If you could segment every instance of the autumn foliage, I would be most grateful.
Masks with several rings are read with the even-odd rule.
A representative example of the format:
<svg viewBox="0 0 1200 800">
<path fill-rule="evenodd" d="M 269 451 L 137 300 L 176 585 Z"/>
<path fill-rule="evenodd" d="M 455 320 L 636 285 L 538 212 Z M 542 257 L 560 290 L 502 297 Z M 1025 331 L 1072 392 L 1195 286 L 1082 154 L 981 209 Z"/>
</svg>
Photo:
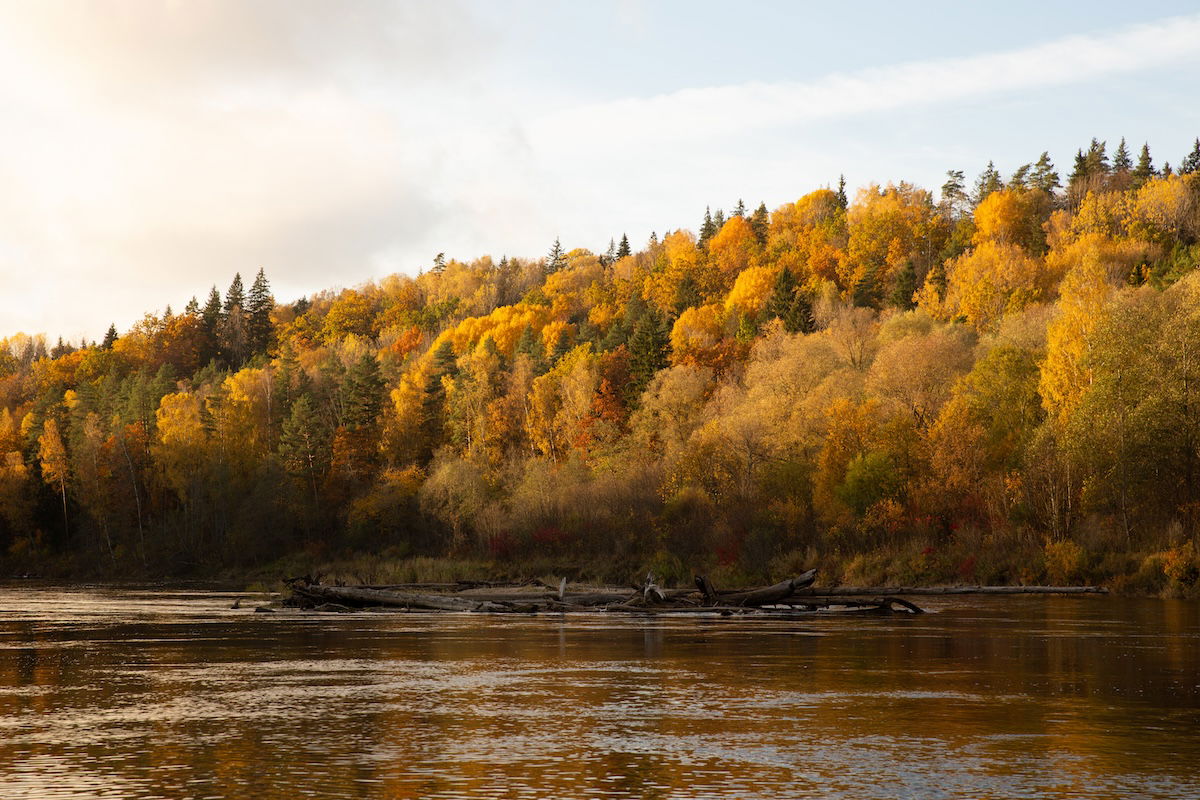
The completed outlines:
<svg viewBox="0 0 1200 800">
<path fill-rule="evenodd" d="M 261 272 L 248 292 L 238 277 L 230 288 L 79 347 L 21 334 L 0 341 L 0 553 L 23 565 L 74 563 L 113 573 L 206 571 L 299 553 L 316 560 L 359 551 L 603 563 L 614 572 L 650 564 L 681 575 L 707 564 L 762 573 L 817 559 L 842 566 L 843 577 L 920 580 L 1032 580 L 1060 574 L 1067 549 L 1089 575 L 1161 587 L 1195 571 L 1157 567 L 1194 551 L 1200 520 L 1200 179 L 1197 173 L 1133 175 L 1079 164 L 1063 189 L 1047 157 L 1006 181 L 991 176 L 970 194 L 954 171 L 940 197 L 910 184 L 817 190 L 771 211 L 708 212 L 699 233 L 675 229 L 634 248 L 554 250 L 546 259 L 437 260 L 415 278 L 401 275 L 279 304 Z"/>
</svg>

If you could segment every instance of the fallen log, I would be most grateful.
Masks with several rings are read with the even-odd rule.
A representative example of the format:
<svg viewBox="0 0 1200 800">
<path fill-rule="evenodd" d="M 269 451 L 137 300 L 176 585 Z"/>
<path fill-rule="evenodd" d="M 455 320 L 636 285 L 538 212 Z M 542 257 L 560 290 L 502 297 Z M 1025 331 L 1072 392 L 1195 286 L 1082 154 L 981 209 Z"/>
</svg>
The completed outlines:
<svg viewBox="0 0 1200 800">
<path fill-rule="evenodd" d="M 812 587 L 805 591 L 816 595 L 849 597 L 862 596 L 933 595 L 1007 595 L 1030 594 L 1108 594 L 1108 588 L 1097 586 L 951 586 L 929 587 L 893 587 Z"/>
<path fill-rule="evenodd" d="M 696 584 L 709 606 L 716 604 L 739 607 L 768 605 L 786 599 L 800 590 L 810 586 L 815 580 L 816 570 L 812 569 L 802 574 L 768 587 L 739 591 L 717 591 L 705 576 L 696 576 Z"/>
<path fill-rule="evenodd" d="M 292 587 L 294 592 L 317 603 L 332 603 L 355 607 L 378 606 L 448 611 L 512 611 L 511 607 L 488 601 L 482 601 L 450 596 L 421 595 L 355 587 L 326 586 L 314 584 L 295 583 Z"/>
</svg>

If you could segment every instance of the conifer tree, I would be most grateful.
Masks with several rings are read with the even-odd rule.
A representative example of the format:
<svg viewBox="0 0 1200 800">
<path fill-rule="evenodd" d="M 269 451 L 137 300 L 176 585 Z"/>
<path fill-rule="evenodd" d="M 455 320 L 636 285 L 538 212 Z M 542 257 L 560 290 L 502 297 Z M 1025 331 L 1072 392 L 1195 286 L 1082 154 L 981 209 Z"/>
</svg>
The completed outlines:
<svg viewBox="0 0 1200 800">
<path fill-rule="evenodd" d="M 746 208 L 743 199 L 739 198 L 735 207 L 732 213 L 732 216 L 744 218 L 746 214 Z"/>
<path fill-rule="evenodd" d="M 310 394 L 306 393 L 299 396 L 291 406 L 289 414 L 282 424 L 278 450 L 285 469 L 295 477 L 303 481 L 311 492 L 314 504 L 319 502 L 318 487 L 329 467 L 330 453 L 330 432 Z"/>
<path fill-rule="evenodd" d="M 1200 137 L 1196 137 L 1194 147 L 1181 163 L 1179 170 L 1179 175 L 1186 175 L 1195 173 L 1200 171 Z"/>
<path fill-rule="evenodd" d="M 631 250 L 627 235 L 623 233 L 616 255 L 618 259 L 631 255 Z"/>
<path fill-rule="evenodd" d="M 630 359 L 629 365 L 630 377 L 626 395 L 629 406 L 633 407 L 652 378 L 659 370 L 667 366 L 670 346 L 669 331 L 666 326 L 666 321 L 653 311 L 646 311 L 635 325 L 628 344 Z"/>
<path fill-rule="evenodd" d="M 1061 185 L 1059 175 L 1047 151 L 1043 152 L 1035 163 L 1030 178 L 1030 184 L 1032 188 L 1038 189 L 1052 196 Z"/>
<path fill-rule="evenodd" d="M 838 188 L 836 194 L 837 205 L 844 210 L 848 208 L 848 197 L 845 189 L 846 183 L 843 173 L 839 178 Z"/>
<path fill-rule="evenodd" d="M 765 245 L 768 237 L 769 229 L 769 214 L 764 202 L 761 202 L 751 217 L 749 221 L 750 226 L 755 238 L 760 245 Z"/>
<path fill-rule="evenodd" d="M 969 208 L 970 199 L 965 190 L 965 178 L 963 170 L 947 170 L 947 179 L 941 188 L 941 201 L 948 219 L 956 219 Z"/>
<path fill-rule="evenodd" d="M 105 350 L 111 350 L 118 337 L 118 333 L 115 324 L 110 324 L 110 326 L 104 337 L 102 344 L 100 345 L 100 349 Z"/>
<path fill-rule="evenodd" d="M 1113 158 L 1112 167 L 1113 171 L 1118 173 L 1127 172 L 1132 168 L 1132 161 L 1127 147 L 1125 138 L 1122 137 Z"/>
<path fill-rule="evenodd" d="M 1148 143 L 1144 143 L 1139 156 L 1137 163 L 1132 172 L 1133 182 L 1134 189 L 1139 188 L 1154 176 L 1155 172 Z"/>
<path fill-rule="evenodd" d="M 698 244 L 703 248 L 716 232 L 715 224 L 711 214 L 710 207 L 706 206 L 706 208 L 703 221 L 701 225 Z"/>
<path fill-rule="evenodd" d="M 903 310 L 909 310 L 915 307 L 914 296 L 918 288 L 918 283 L 914 265 L 910 259 L 897 274 L 894 280 L 893 290 L 889 298 L 890 305 Z"/>
<path fill-rule="evenodd" d="M 566 266 L 565 256 L 558 237 L 556 238 L 552 247 L 546 259 L 544 272 L 548 275 L 557 272 Z"/>
<path fill-rule="evenodd" d="M 186 305 L 184 312 L 186 315 L 195 317 L 199 315 L 200 311 L 200 307 L 197 298 L 193 295 Z"/>
<path fill-rule="evenodd" d="M 223 307 L 224 314 L 228 316 L 234 308 L 245 310 L 245 299 L 243 283 L 239 271 L 235 276 L 226 294 Z"/>
<path fill-rule="evenodd" d="M 248 331 L 251 352 L 265 352 L 269 346 L 272 333 L 271 312 L 275 305 L 264 271 L 260 268 L 247 297 Z"/>
<path fill-rule="evenodd" d="M 977 179 L 972 199 L 975 205 L 979 205 L 988 195 L 1005 187 L 998 171 L 995 167 L 993 161 L 989 160 L 987 166 Z"/>
</svg>

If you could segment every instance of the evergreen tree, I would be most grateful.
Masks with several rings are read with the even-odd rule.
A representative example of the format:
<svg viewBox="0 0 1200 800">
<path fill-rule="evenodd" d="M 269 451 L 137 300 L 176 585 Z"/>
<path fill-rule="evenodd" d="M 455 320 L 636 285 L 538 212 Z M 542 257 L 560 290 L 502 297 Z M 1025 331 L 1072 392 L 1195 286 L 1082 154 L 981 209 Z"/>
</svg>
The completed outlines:
<svg viewBox="0 0 1200 800">
<path fill-rule="evenodd" d="M 189 316 L 199 316 L 200 312 L 200 307 L 197 299 L 194 295 L 186 304 L 184 313 Z"/>
<path fill-rule="evenodd" d="M 837 205 L 844 210 L 848 208 L 848 199 L 845 188 L 846 184 L 843 173 L 839 178 L 838 188 L 836 194 Z"/>
<path fill-rule="evenodd" d="M 710 211 L 710 207 L 706 206 L 704 217 L 700 230 L 699 245 L 704 247 L 716 232 L 715 224 Z"/>
<path fill-rule="evenodd" d="M 713 215 L 713 225 L 714 235 L 722 229 L 726 220 L 724 212 L 722 209 L 718 209 Z"/>
<path fill-rule="evenodd" d="M 423 432 L 426 438 L 422 448 L 422 460 L 426 461 L 432 457 L 433 451 L 443 438 L 446 419 L 446 393 L 443 378 L 447 377 L 452 380 L 458 376 L 457 359 L 450 340 L 444 340 L 434 352 L 423 398 Z"/>
<path fill-rule="evenodd" d="M 955 219 L 962 215 L 969 207 L 970 199 L 965 190 L 965 178 L 963 170 L 948 170 L 947 179 L 941 188 L 941 202 L 947 217 L 951 219 Z"/>
<path fill-rule="evenodd" d="M 546 259 L 544 273 L 549 274 L 557 272 L 566 266 L 566 261 L 564 253 L 558 238 L 556 238 L 552 247 Z"/>
<path fill-rule="evenodd" d="M 797 278 L 791 270 L 786 266 L 781 269 L 776 278 L 772 293 L 764 309 L 768 319 L 783 319 L 788 313 L 792 305 L 799 284 Z"/>
<path fill-rule="evenodd" d="M 749 220 L 749 225 L 757 241 L 761 246 L 766 244 L 769 232 L 769 214 L 763 201 L 757 208 Z"/>
<path fill-rule="evenodd" d="M 744 218 L 746 214 L 746 208 L 743 200 L 739 198 L 732 214 L 734 217 Z"/>
<path fill-rule="evenodd" d="M 217 328 L 222 312 L 222 299 L 215 285 L 213 285 L 211 289 L 205 306 L 202 311 L 202 321 L 205 331 L 211 336 L 215 337 Z"/>
<path fill-rule="evenodd" d="M 239 271 L 235 276 L 229 288 L 226 293 L 223 309 L 224 315 L 228 316 L 234 308 L 245 310 L 246 307 L 243 283 Z"/>
<path fill-rule="evenodd" d="M 529 358 L 535 374 L 543 374 L 547 368 L 545 358 L 544 347 L 530 325 L 526 325 L 523 330 L 515 346 L 514 355 L 524 355 Z"/>
<path fill-rule="evenodd" d="M 618 259 L 631 255 L 631 250 L 628 239 L 626 234 L 623 233 L 616 255 Z"/>
<path fill-rule="evenodd" d="M 443 273 L 445 269 L 445 256 L 443 252 L 438 252 L 433 259 L 433 265 L 431 269 L 432 272 L 439 275 Z"/>
<path fill-rule="evenodd" d="M 1169 177 L 1174 174 L 1173 169 L 1169 162 L 1164 162 L 1160 173 L 1162 177 Z"/>
<path fill-rule="evenodd" d="M 1024 190 L 1028 188 L 1032 166 L 1034 165 L 1027 163 L 1018 168 L 1013 174 L 1008 182 L 1008 186 L 1013 189 Z"/>
<path fill-rule="evenodd" d="M 1089 177 L 1106 176 L 1110 173 L 1111 169 L 1106 152 L 1106 142 L 1092 138 L 1085 160 L 1087 167 L 1087 173 Z"/>
<path fill-rule="evenodd" d="M 555 364 L 572 349 L 570 336 L 567 328 L 560 331 L 551 352 L 550 359 L 551 364 Z"/>
<path fill-rule="evenodd" d="M 989 160 L 988 164 L 976 181 L 972 199 L 975 205 L 979 205 L 988 195 L 1005 187 L 998 171 L 995 167 L 993 161 Z"/>
<path fill-rule="evenodd" d="M 274 301 L 264 271 L 260 267 L 247 298 L 248 330 L 249 342 L 251 351 L 257 353 L 265 352 L 270 344 L 272 332 L 271 313 L 274 307 Z"/>
<path fill-rule="evenodd" d="M 1048 152 L 1044 151 L 1034 165 L 1030 180 L 1032 188 L 1038 189 L 1052 196 L 1061 185 L 1058 172 L 1050 158 Z"/>
<path fill-rule="evenodd" d="M 1152 178 L 1155 174 L 1150 150 L 1147 143 L 1143 144 L 1137 163 L 1132 172 L 1134 188 L 1139 188 Z"/>
<path fill-rule="evenodd" d="M 702 304 L 702 298 L 698 285 L 691 274 L 685 274 L 677 286 L 673 306 L 677 314 L 691 307 L 697 307 Z"/>
<path fill-rule="evenodd" d="M 291 406 L 290 411 L 282 426 L 278 449 L 283 464 L 288 473 L 303 481 L 311 492 L 314 504 L 319 502 L 318 488 L 328 470 L 330 458 L 330 431 L 310 394 L 306 393 L 299 396 Z"/>
<path fill-rule="evenodd" d="M 1200 172 L 1200 137 L 1196 137 L 1194 147 L 1181 163 L 1179 170 L 1179 175 L 1186 175 Z"/>
<path fill-rule="evenodd" d="M 1131 171 L 1132 166 L 1132 161 L 1127 147 L 1125 138 L 1122 137 L 1113 158 L 1112 167 L 1113 171 L 1118 173 Z"/>
<path fill-rule="evenodd" d="M 100 347 L 103 350 L 111 350 L 118 337 L 118 333 L 115 324 L 111 324 L 106 334 Z"/>
<path fill-rule="evenodd" d="M 370 354 L 364 354 L 347 372 L 342 386 L 345 427 L 351 430 L 359 430 L 374 426 L 382 409 L 385 385 L 376 358 Z"/>
<path fill-rule="evenodd" d="M 914 265 L 912 261 L 908 261 L 902 269 L 897 273 L 889 301 L 892 306 L 902 310 L 909 310 L 915 307 L 914 296 L 918 288 L 918 283 Z"/>
<path fill-rule="evenodd" d="M 877 284 L 877 266 L 872 266 L 861 275 L 852 288 L 851 296 L 854 305 L 867 308 L 876 308 L 879 304 L 879 288 Z"/>
<path fill-rule="evenodd" d="M 610 239 L 607 250 L 599 259 L 602 266 L 608 266 L 615 262 L 617 256 L 615 239 L 611 238 Z"/>
<path fill-rule="evenodd" d="M 666 321 L 653 311 L 648 311 L 643 314 L 634 327 L 628 345 L 630 356 L 629 370 L 631 375 L 626 395 L 628 407 L 633 407 L 655 374 L 668 365 L 669 343 L 669 332 Z"/>
</svg>

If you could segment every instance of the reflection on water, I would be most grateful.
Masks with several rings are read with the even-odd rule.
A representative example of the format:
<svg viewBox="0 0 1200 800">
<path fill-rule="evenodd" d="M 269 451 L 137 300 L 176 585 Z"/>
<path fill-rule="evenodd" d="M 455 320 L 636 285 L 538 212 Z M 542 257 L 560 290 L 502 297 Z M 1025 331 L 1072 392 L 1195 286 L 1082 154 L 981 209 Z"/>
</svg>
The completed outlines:
<svg viewBox="0 0 1200 800">
<path fill-rule="evenodd" d="M 410 614 L 325 616 L 266 615 L 228 609 L 233 596 L 214 593 L 0 589 L 0 798 L 690 798 L 1200 797 L 1200 608 L 1194 603 L 1106 598 L 952 598 L 931 603 L 936 613 L 918 617 L 815 616 L 804 620 L 666 620 Z"/>
</svg>

